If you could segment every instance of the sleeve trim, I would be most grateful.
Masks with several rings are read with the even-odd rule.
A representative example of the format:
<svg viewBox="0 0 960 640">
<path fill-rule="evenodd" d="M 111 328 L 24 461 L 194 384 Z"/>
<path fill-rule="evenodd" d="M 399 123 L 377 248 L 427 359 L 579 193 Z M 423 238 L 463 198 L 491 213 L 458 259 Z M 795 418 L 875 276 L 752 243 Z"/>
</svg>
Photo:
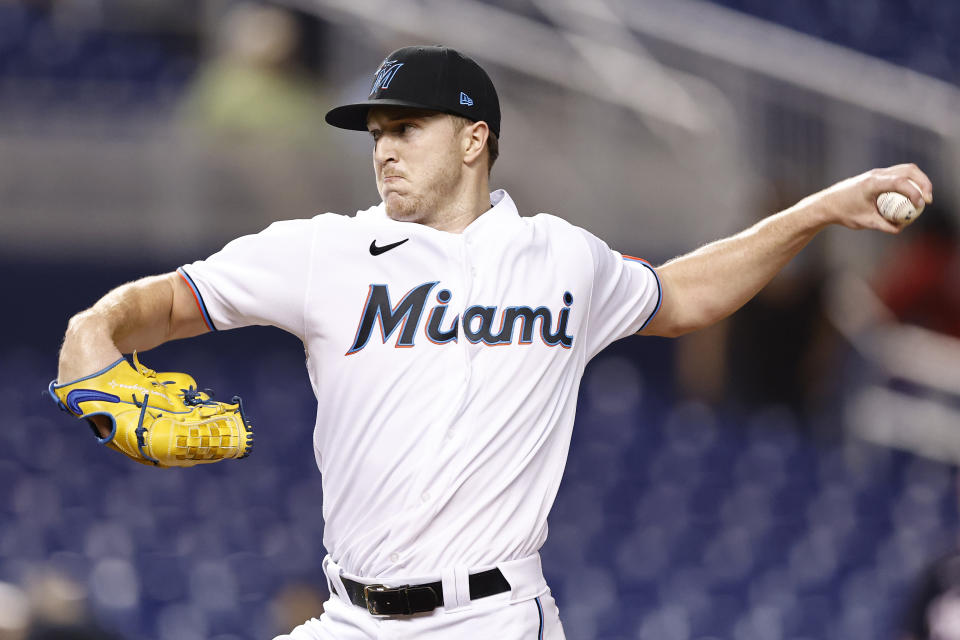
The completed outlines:
<svg viewBox="0 0 960 640">
<path fill-rule="evenodd" d="M 182 267 L 177 269 L 178 274 L 190 288 L 194 296 L 194 299 L 202 315 L 204 321 L 210 331 L 218 331 L 209 315 L 201 294 L 199 290 L 187 272 Z"/>
<path fill-rule="evenodd" d="M 662 285 L 658 274 L 654 267 L 646 260 L 624 254 L 623 259 L 628 261 L 637 262 L 649 269 L 654 275 L 657 285 L 657 301 L 654 309 L 644 323 L 639 327 L 638 332 L 646 328 L 656 315 L 661 307 L 662 299 Z"/>
</svg>

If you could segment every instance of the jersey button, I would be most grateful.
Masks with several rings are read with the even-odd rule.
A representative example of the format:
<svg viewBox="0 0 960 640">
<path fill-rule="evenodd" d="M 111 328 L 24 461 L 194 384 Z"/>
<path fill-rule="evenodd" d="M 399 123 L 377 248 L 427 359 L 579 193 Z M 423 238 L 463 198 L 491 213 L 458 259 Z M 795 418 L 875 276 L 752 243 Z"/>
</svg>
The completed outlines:
<svg viewBox="0 0 960 640">
<path fill-rule="evenodd" d="M 390 562 L 395 564 L 399 562 L 400 558 L 399 554 L 397 553 L 391 553 L 389 557 Z"/>
<path fill-rule="evenodd" d="M 424 491 L 421 495 L 421 499 L 423 503 L 428 503 L 430 500 L 430 494 L 428 491 Z"/>
</svg>

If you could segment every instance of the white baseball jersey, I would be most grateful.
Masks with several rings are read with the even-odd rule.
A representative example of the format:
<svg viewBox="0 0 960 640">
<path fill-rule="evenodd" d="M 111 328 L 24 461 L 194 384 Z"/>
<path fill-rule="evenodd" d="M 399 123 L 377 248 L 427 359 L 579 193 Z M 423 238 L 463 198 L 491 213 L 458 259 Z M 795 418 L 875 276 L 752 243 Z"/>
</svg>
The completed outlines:
<svg viewBox="0 0 960 640">
<path fill-rule="evenodd" d="M 382 204 L 350 216 L 327 213 L 310 219 L 276 222 L 260 233 L 236 239 L 210 258 L 181 268 L 211 328 L 223 330 L 254 324 L 277 326 L 302 338 L 307 354 L 307 369 L 319 404 L 313 442 L 323 481 L 324 546 L 339 565 L 353 575 L 375 578 L 433 575 L 448 567 L 487 567 L 536 554 L 547 536 L 547 517 L 560 483 L 570 441 L 579 384 L 587 361 L 614 340 L 637 332 L 651 320 L 660 305 L 661 290 L 655 271 L 643 261 L 623 256 L 586 231 L 546 213 L 524 219 L 504 190 L 491 193 L 492 207 L 459 234 L 389 219 Z"/>
</svg>

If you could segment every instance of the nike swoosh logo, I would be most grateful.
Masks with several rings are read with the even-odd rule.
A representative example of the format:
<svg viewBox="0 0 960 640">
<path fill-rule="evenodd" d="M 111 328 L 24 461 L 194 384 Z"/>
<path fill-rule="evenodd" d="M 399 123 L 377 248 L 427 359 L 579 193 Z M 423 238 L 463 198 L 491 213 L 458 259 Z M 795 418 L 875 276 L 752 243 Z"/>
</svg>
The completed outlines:
<svg viewBox="0 0 960 640">
<path fill-rule="evenodd" d="M 370 245 L 369 249 L 370 255 L 377 256 L 383 253 L 399 246 L 403 244 L 409 240 L 409 238 L 390 244 L 381 246 L 376 246 L 376 240 L 373 240 Z"/>
<path fill-rule="evenodd" d="M 66 401 L 66 405 L 74 414 L 82 414 L 83 412 L 79 406 L 80 403 L 90 401 L 119 402 L 120 398 L 115 395 L 102 392 L 96 390 L 82 389 L 74 389 L 67 394 Z"/>
</svg>

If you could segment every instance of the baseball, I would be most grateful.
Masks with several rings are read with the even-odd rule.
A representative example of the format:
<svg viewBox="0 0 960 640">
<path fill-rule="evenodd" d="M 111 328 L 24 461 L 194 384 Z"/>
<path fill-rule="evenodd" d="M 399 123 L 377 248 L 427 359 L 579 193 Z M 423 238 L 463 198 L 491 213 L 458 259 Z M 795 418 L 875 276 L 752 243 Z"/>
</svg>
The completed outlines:
<svg viewBox="0 0 960 640">
<path fill-rule="evenodd" d="M 906 226 L 913 222 L 924 211 L 924 205 L 922 202 L 918 210 L 907 196 L 905 196 L 897 192 L 883 192 L 877 199 L 877 206 L 880 213 L 884 218 L 893 223 L 900 226 Z M 920 191 L 920 186 L 910 179 L 910 183 Z"/>
</svg>

